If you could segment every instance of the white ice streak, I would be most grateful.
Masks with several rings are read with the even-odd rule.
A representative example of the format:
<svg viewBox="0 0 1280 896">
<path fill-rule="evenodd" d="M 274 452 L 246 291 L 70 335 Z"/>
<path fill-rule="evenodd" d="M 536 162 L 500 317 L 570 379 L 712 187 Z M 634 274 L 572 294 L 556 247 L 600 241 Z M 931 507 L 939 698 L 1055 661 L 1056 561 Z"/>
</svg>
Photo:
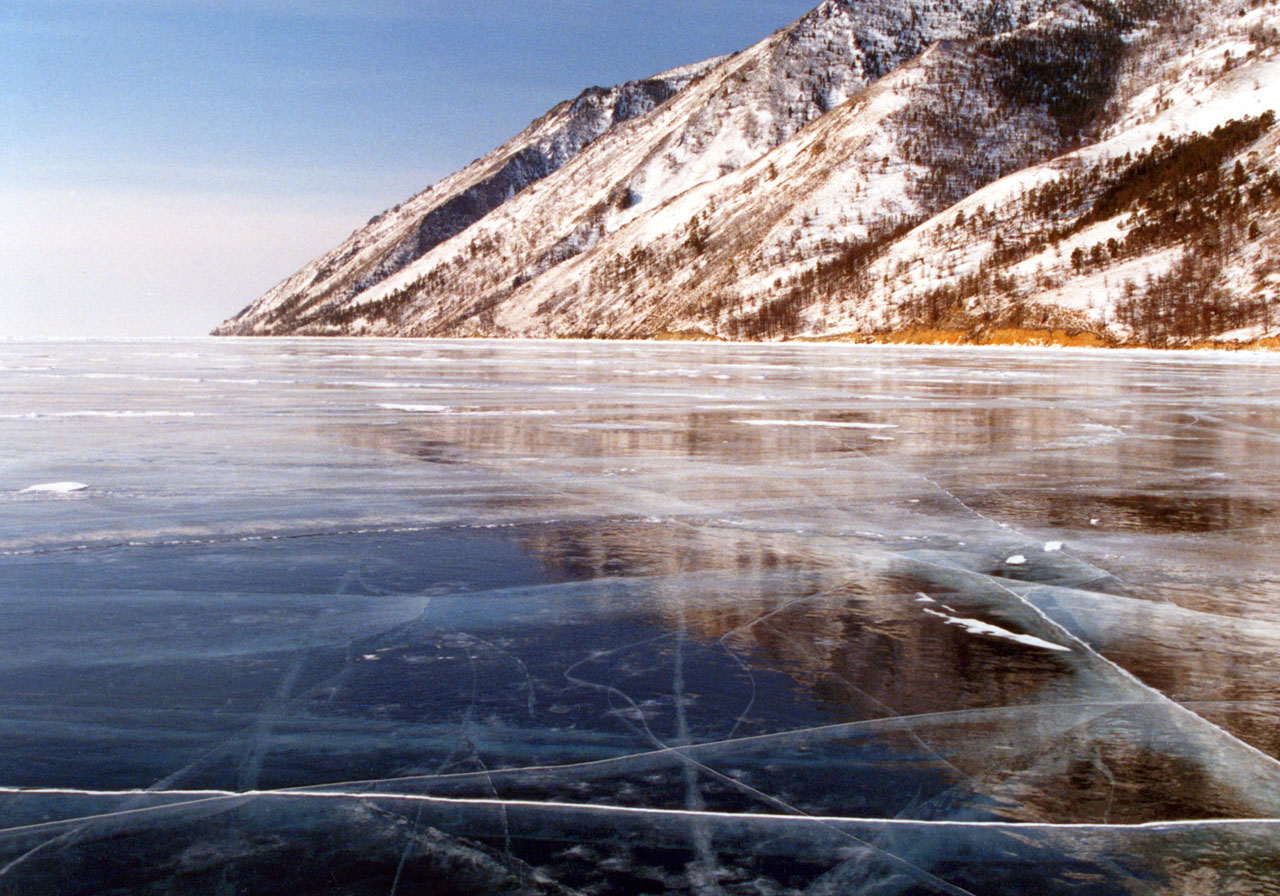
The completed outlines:
<svg viewBox="0 0 1280 896">
<path fill-rule="evenodd" d="M 1077 822 L 1059 823 L 992 820 L 920 819 L 897 817 L 806 815 L 683 809 L 542 800 L 523 800 L 477 797 L 448 797 L 413 793 L 298 789 L 286 790 L 185 790 L 151 791 L 137 789 L 116 791 L 63 788 L 0 788 L 0 794 L 21 795 L 78 796 L 105 798 L 136 797 L 187 798 L 159 805 L 0 829 L 0 835 L 50 830 L 86 822 L 187 807 L 199 803 L 261 799 L 423 803 L 436 806 L 538 810 L 569 814 L 641 816 L 669 819 L 713 819 L 726 822 L 765 821 L 792 826 L 834 826 L 853 825 L 875 828 L 918 828 L 923 830 L 976 829 L 1019 831 L 1143 831 L 1249 826 L 1280 828 L 1280 818 L 1229 818 L 1179 819 L 1127 824 Z"/>
<path fill-rule="evenodd" d="M 1028 646 L 1058 652 L 1071 652 L 1071 648 L 1041 639 L 1034 636 L 1013 632 L 995 625 L 975 619 L 953 616 L 925 607 L 924 612 L 944 620 L 948 624 L 962 627 L 972 634 L 985 635 L 1009 640 Z"/>
<path fill-rule="evenodd" d="M 22 489 L 20 493 L 36 493 L 69 494 L 85 490 L 89 488 L 88 484 L 74 481 L 54 482 L 35 484 Z"/>
<path fill-rule="evenodd" d="M 84 410 L 80 411 L 50 412 L 34 412 L 7 414 L 0 415 L 0 419 L 15 420 L 64 419 L 89 418 L 149 419 L 154 418 L 178 418 L 185 419 L 210 416 L 212 414 L 189 411 L 145 411 L 123 410 Z"/>
<path fill-rule="evenodd" d="M 448 405 L 426 404 L 380 403 L 376 406 L 382 410 L 406 413 L 413 413 L 476 417 L 494 416 L 509 417 L 544 416 L 556 416 L 560 412 L 549 409 L 508 409 L 504 408 L 488 409 L 473 407 L 457 407 Z"/>
<path fill-rule="evenodd" d="M 875 430 L 898 429 L 898 424 L 856 422 L 854 421 L 792 420 L 782 419 L 734 419 L 733 423 L 743 425 L 766 427 L 808 427 L 821 428 Z"/>
<path fill-rule="evenodd" d="M 412 413 L 446 413 L 452 409 L 446 405 L 424 404 L 409 404 L 379 403 L 378 408 L 385 410 Z"/>
</svg>

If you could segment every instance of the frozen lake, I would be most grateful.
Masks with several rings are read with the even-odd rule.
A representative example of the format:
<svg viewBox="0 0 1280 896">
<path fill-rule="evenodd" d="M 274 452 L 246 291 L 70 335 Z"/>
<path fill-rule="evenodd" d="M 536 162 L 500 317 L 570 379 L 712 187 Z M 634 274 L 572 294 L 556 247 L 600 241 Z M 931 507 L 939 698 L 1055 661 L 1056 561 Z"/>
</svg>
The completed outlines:
<svg viewBox="0 0 1280 896">
<path fill-rule="evenodd" d="M 192 342 L 0 344 L 0 894 L 275 893 L 1090 894 L 1280 893 L 1280 359 L 1245 355 L 791 346 L 197 340 Z"/>
</svg>

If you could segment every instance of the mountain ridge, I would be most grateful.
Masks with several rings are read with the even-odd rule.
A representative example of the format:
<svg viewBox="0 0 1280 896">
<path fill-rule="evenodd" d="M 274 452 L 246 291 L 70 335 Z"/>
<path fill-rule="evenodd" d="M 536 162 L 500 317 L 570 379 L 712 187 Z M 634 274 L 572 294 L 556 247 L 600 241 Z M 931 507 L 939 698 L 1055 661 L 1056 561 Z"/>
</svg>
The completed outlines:
<svg viewBox="0 0 1280 896">
<path fill-rule="evenodd" d="M 805 16 L 746 50 L 611 89 L 594 88 L 553 109 L 504 146 L 382 216 L 220 327 L 219 334 L 273 334 L 641 338 L 671 335 L 720 339 L 885 338 L 925 329 L 977 334 L 1002 328 L 1067 328 L 1109 342 L 1171 343 L 1203 338 L 1258 338 L 1272 330 L 1271 303 L 1280 274 L 1274 234 L 1280 215 L 1270 181 L 1276 159 L 1274 118 L 1217 162 L 1234 176 L 1230 196 L 1205 168 L 1196 184 L 1213 214 L 1169 198 L 1163 211 L 1182 240 L 1138 239 L 1129 230 L 1152 226 L 1140 200 L 1112 208 L 1111 218 L 1081 223 L 1124 165 L 1114 159 L 1151 152 L 1158 140 L 1185 141 L 1280 106 L 1277 12 L 1271 3 L 1179 4 L 1157 0 L 862 3 L 826 0 Z M 1070 179 L 1070 202 L 1044 215 L 1023 185 Z M 1187 288 L 1209 309 L 1198 322 L 1171 294 Z M 519 168 L 537 146 L 550 163 Z M 1148 168 L 1183 157 L 1147 155 Z M 1098 227 L 1110 228 L 1108 237 L 1084 244 Z"/>
</svg>

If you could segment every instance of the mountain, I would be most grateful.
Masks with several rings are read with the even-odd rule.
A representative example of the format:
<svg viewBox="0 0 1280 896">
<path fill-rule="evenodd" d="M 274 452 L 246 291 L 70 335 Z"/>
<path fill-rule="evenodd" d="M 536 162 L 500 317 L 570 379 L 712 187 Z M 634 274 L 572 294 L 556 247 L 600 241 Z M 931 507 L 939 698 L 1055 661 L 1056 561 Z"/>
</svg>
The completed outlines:
<svg viewBox="0 0 1280 896">
<path fill-rule="evenodd" d="M 220 327 L 219 334 L 270 334 L 454 336 L 947 339 L 973 341 L 1046 338 L 1160 344 L 1219 339 L 1253 340 L 1270 333 L 1280 281 L 1280 135 L 1272 109 L 1280 106 L 1280 10 L 1257 0 L 883 0 L 826 0 L 806 16 L 745 51 L 607 90 L 596 87 L 557 107 L 499 149 L 373 221 Z"/>
</svg>

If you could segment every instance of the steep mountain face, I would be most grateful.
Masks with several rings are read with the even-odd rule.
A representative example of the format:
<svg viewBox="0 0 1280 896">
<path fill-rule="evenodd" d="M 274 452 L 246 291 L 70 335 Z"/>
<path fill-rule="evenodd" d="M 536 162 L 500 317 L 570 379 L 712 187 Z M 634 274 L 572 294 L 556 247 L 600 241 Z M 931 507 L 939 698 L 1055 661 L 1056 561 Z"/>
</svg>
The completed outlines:
<svg viewBox="0 0 1280 896">
<path fill-rule="evenodd" d="M 1275 226 L 1280 220 L 1279 132 L 1268 110 L 1280 104 L 1280 11 L 1248 0 L 1217 4 L 1143 0 L 864 1 L 827 0 L 802 19 L 744 52 L 606 91 L 596 89 L 558 107 L 501 149 L 374 221 L 221 327 L 221 333 L 761 338 L 895 336 L 946 331 L 976 340 L 1009 330 L 1065 328 L 1106 339 L 1154 342 L 1263 334 L 1270 326 L 1271 296 L 1280 282 Z"/>
<path fill-rule="evenodd" d="M 651 111 L 717 63 L 716 59 L 610 89 L 589 88 L 572 101 L 561 103 L 512 140 L 431 188 L 374 218 L 342 244 L 273 289 L 251 309 L 305 306 L 323 303 L 331 306 L 350 299 L 425 255 L 430 250 L 459 233 L 534 182 L 554 172 L 613 126 Z"/>
</svg>

